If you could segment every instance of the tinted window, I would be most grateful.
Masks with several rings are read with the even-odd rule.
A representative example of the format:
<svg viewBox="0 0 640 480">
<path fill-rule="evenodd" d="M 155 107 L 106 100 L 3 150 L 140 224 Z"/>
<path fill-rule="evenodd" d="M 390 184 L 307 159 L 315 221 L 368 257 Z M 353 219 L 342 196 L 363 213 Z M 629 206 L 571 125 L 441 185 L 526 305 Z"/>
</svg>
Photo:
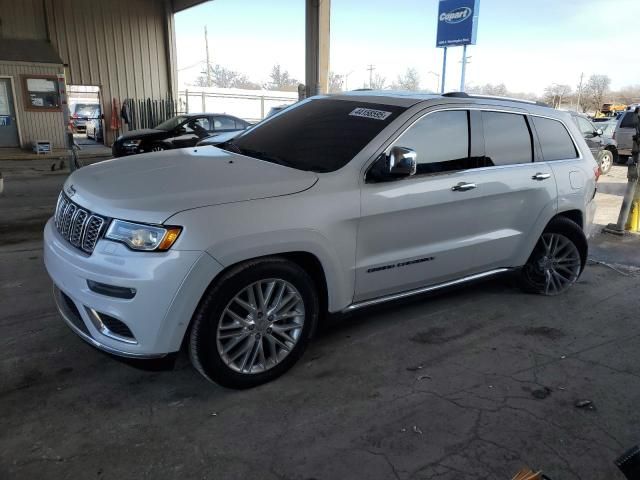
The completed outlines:
<svg viewBox="0 0 640 480">
<path fill-rule="evenodd" d="M 489 165 L 507 165 L 533 162 L 531 135 L 524 115 L 517 114 L 494 112 L 482 112 L 483 125 L 485 144 L 485 156 Z"/>
<path fill-rule="evenodd" d="M 222 147 L 232 151 L 300 169 L 321 172 L 329 172 L 341 168 L 351 160 L 375 137 L 404 111 L 404 107 L 390 105 L 332 99 L 312 99 L 292 107 L 278 115 L 253 127 Z"/>
<path fill-rule="evenodd" d="M 221 117 L 214 117 L 214 126 L 215 130 L 236 130 L 236 124 L 235 120 L 229 117 L 225 117 L 219 116 Z"/>
<path fill-rule="evenodd" d="M 469 115 L 468 111 L 441 111 L 427 115 L 419 120 L 405 131 L 403 135 L 393 145 L 414 149 L 417 154 L 417 174 L 432 174 L 474 168 L 481 166 L 481 159 L 470 159 L 469 154 L 469 140 L 470 136 L 469 123 Z"/>
<path fill-rule="evenodd" d="M 543 155 L 545 161 L 568 159 L 577 158 L 577 152 L 574 144 L 566 128 L 561 122 L 550 119 L 538 117 L 532 117 L 535 128 L 540 142 Z"/>
<path fill-rule="evenodd" d="M 633 120 L 634 112 L 626 112 L 620 123 L 620 128 L 634 128 L 634 124 Z"/>
</svg>

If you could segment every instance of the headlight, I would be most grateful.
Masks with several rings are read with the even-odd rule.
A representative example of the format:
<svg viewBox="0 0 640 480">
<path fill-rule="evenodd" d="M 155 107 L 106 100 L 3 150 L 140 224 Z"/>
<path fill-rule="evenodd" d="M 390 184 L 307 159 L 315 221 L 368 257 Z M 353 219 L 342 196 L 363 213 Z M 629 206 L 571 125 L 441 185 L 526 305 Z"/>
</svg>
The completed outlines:
<svg viewBox="0 0 640 480">
<path fill-rule="evenodd" d="M 141 141 L 140 139 L 136 139 L 134 140 L 126 140 L 123 142 L 123 146 L 126 147 L 136 147 L 140 145 Z"/>
<path fill-rule="evenodd" d="M 149 251 L 166 251 L 175 243 L 182 229 L 181 227 L 163 227 L 133 223 L 117 219 L 112 221 L 104 238 L 124 243 L 130 248 L 134 250 Z"/>
</svg>

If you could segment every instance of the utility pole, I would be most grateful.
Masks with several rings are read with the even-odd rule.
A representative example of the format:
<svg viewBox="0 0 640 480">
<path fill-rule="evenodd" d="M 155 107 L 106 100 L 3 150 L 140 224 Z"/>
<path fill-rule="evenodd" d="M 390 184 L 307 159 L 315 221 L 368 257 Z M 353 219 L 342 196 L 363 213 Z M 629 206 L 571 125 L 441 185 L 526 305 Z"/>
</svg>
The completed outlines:
<svg viewBox="0 0 640 480">
<path fill-rule="evenodd" d="M 582 91 L 584 74 L 582 71 L 580 78 L 580 82 L 578 88 L 578 94 L 576 107 L 576 111 L 580 112 L 580 106 Z"/>
<path fill-rule="evenodd" d="M 206 60 L 206 71 L 207 83 L 207 87 L 211 87 L 211 71 L 210 60 L 209 51 L 208 36 L 207 27 L 206 24 L 204 28 L 205 38 Z"/>
<path fill-rule="evenodd" d="M 375 66 L 372 64 L 368 64 L 370 65 L 366 68 L 369 72 L 369 88 L 373 88 L 372 87 L 373 71 L 375 70 Z"/>
<path fill-rule="evenodd" d="M 461 74 L 460 92 L 464 92 L 465 88 L 466 69 L 468 57 L 467 56 L 467 44 L 464 44 L 463 49 L 462 65 Z"/>
</svg>

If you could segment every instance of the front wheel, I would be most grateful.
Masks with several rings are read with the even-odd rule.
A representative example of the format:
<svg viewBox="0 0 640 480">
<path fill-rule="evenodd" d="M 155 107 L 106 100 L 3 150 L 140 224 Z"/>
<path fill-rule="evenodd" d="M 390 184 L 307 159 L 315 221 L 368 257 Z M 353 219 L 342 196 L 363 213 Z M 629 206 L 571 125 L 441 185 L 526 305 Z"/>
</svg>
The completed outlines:
<svg viewBox="0 0 640 480">
<path fill-rule="evenodd" d="M 539 239 L 526 264 L 521 271 L 521 284 L 524 290 L 528 292 L 552 296 L 563 293 L 577 281 L 586 263 L 587 248 L 587 241 L 581 228 L 574 222 L 567 218 L 559 217 L 551 221 Z"/>
<path fill-rule="evenodd" d="M 152 152 L 156 152 L 163 151 L 167 149 L 164 145 L 160 144 L 155 144 L 151 146 L 150 151 Z"/>
<path fill-rule="evenodd" d="M 319 303 L 314 281 L 300 266 L 284 259 L 273 258 L 244 263 L 225 274 L 205 295 L 194 317 L 189 339 L 189 351 L 192 364 L 206 378 L 221 385 L 232 388 L 250 388 L 277 378 L 294 365 L 303 353 L 314 330 L 319 315 Z"/>
</svg>

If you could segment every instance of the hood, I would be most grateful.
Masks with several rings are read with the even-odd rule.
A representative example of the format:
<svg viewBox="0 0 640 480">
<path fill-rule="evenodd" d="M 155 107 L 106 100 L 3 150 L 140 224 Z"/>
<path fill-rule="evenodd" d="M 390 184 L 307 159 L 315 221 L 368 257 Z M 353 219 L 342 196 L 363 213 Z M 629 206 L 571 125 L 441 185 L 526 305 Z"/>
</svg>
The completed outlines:
<svg viewBox="0 0 640 480">
<path fill-rule="evenodd" d="M 167 135 L 168 132 L 164 130 L 154 129 L 139 129 L 137 130 L 133 130 L 125 133 L 118 137 L 117 141 L 129 139 L 136 139 L 150 136 L 161 135 Z"/>
<path fill-rule="evenodd" d="M 64 189 L 66 193 L 73 192 L 73 201 L 94 212 L 105 216 L 127 220 L 160 224 L 177 212 L 199 207 L 266 198 L 291 194 L 306 190 L 315 184 L 318 178 L 314 172 L 302 171 L 210 147 L 197 149 L 191 148 L 164 151 L 108 160 L 76 170 L 65 182 Z"/>
</svg>

